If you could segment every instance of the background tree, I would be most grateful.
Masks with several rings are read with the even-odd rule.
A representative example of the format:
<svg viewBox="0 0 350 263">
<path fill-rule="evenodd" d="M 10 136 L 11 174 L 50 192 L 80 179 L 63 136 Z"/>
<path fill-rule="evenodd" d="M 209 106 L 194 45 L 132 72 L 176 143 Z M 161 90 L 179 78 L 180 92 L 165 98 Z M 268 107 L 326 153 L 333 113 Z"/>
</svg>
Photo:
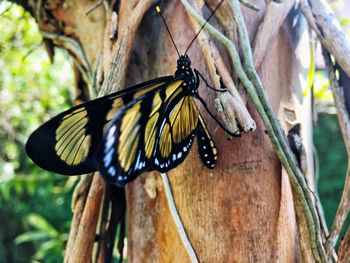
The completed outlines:
<svg viewBox="0 0 350 263">
<path fill-rule="evenodd" d="M 268 138 L 263 124 L 250 99 L 247 99 L 247 107 L 257 125 L 257 129 L 231 141 L 227 140 L 222 130 L 218 129 L 213 121 L 204 114 L 217 144 L 220 156 L 216 169 L 212 171 L 203 167 L 194 149 L 182 165 L 169 173 L 174 198 L 188 236 L 200 261 L 297 261 L 301 259 L 313 261 L 315 256 L 309 247 L 308 236 L 300 226 L 302 218 L 296 216 L 291 189 L 287 175 L 283 170 Z M 151 1 L 114 1 L 110 2 L 72 1 L 48 1 L 41 5 L 31 2 L 17 1 L 35 17 L 38 22 L 48 53 L 52 55 L 54 46 L 64 47 L 75 61 L 77 103 L 88 98 L 87 94 L 103 94 L 159 76 L 173 74 L 177 56 L 164 26 L 152 7 Z M 254 45 L 255 63 L 267 92 L 272 106 L 286 132 L 296 123 L 301 123 L 307 158 L 306 172 L 309 177 L 310 188 L 313 188 L 313 160 L 311 150 L 311 116 L 309 94 L 303 97 L 310 57 L 304 51 L 309 49 L 306 22 L 298 9 L 294 9 L 294 1 L 284 1 L 279 5 L 272 2 L 266 7 L 262 1 L 255 1 L 260 11 L 243 8 L 250 38 Z M 188 255 L 180 239 L 169 210 L 160 177 L 157 173 L 148 173 L 126 187 L 128 223 L 128 258 L 129 262 L 160 261 L 183 262 Z M 110 255 L 110 226 L 116 223 L 115 218 L 101 220 L 97 228 L 102 200 L 103 182 L 99 176 L 86 176 L 77 191 L 74 216 L 65 261 L 88 260 L 94 257 L 103 260 Z M 230 74 L 238 85 L 235 73 L 228 74 L 224 69 L 232 70 L 225 50 L 203 32 L 189 52 L 193 64 L 217 86 L 219 77 L 227 86 L 234 87 Z M 185 50 L 199 28 L 187 13 L 181 2 L 172 1 L 160 3 L 174 38 L 180 51 Z M 238 43 L 237 27 L 227 0 L 216 13 L 217 19 L 212 21 L 234 41 Z M 232 128 L 232 106 L 226 106 L 234 99 L 220 97 L 226 114 L 225 119 Z M 264 43 L 259 32 L 270 32 L 269 49 L 259 49 L 259 44 Z M 214 94 L 202 88 L 201 92 L 213 111 L 214 107 Z M 279 10 L 278 17 L 282 23 L 269 24 L 268 15 Z M 218 1 L 207 1 L 207 7 L 200 8 L 207 15 L 216 5 Z M 96 231 L 101 235 L 97 253 L 92 257 Z M 105 207 L 114 207 L 107 195 L 104 199 Z M 124 224 L 118 208 L 113 210 L 119 215 L 117 223 Z M 110 195 L 121 194 L 118 190 L 108 189 Z M 200 7 L 204 4 L 195 0 L 195 6 Z M 216 53 L 216 44 L 221 52 Z M 123 201 L 121 196 L 117 199 Z"/>
</svg>

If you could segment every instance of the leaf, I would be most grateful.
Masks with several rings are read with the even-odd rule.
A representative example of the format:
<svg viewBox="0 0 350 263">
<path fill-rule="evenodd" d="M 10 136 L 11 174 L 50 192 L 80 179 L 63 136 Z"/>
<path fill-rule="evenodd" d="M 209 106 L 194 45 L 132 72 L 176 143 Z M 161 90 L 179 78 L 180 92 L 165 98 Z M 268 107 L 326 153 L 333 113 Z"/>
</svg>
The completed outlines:
<svg viewBox="0 0 350 263">
<path fill-rule="evenodd" d="M 39 215 L 34 213 L 32 213 L 28 215 L 27 220 L 30 225 L 35 228 L 41 230 L 45 232 L 50 236 L 52 237 L 56 237 L 60 234 L 58 232 L 46 219 Z"/>
<path fill-rule="evenodd" d="M 339 21 L 342 26 L 345 26 L 350 25 L 350 18 L 340 18 Z"/>
<path fill-rule="evenodd" d="M 310 63 L 307 76 L 307 86 L 305 90 L 303 92 L 303 96 L 306 97 L 308 93 L 311 89 L 314 84 L 315 76 L 315 63 L 314 44 L 310 41 L 309 45 L 310 51 Z"/>
<path fill-rule="evenodd" d="M 37 251 L 34 255 L 33 258 L 37 260 L 42 260 L 46 255 L 50 255 L 50 252 L 57 249 L 62 251 L 63 249 L 62 244 L 60 241 L 53 239 L 49 240 L 49 241 L 42 243 Z"/>
<path fill-rule="evenodd" d="M 37 241 L 44 240 L 50 237 L 46 232 L 40 231 L 28 231 L 16 237 L 15 240 L 14 239 L 16 245 L 27 242 L 32 242 Z"/>
</svg>

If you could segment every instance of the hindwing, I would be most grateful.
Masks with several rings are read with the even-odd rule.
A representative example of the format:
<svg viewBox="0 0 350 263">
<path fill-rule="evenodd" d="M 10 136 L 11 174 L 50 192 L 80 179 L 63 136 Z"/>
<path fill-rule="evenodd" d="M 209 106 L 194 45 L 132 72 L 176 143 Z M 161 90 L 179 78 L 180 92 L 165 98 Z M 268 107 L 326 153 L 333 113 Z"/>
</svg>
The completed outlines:
<svg viewBox="0 0 350 263">
<path fill-rule="evenodd" d="M 96 171 L 96 167 L 94 162 L 96 151 L 104 132 L 106 125 L 122 107 L 131 101 L 133 101 L 147 93 L 156 90 L 173 78 L 172 76 L 167 76 L 142 83 L 132 87 L 88 102 L 74 107 L 58 115 L 41 126 L 31 134 L 26 144 L 26 151 L 29 157 L 39 166 L 44 169 L 54 172 L 67 175 L 74 175 L 87 173 Z"/>
<path fill-rule="evenodd" d="M 165 109 L 163 114 L 164 118 L 161 120 L 159 132 L 157 137 L 158 139 L 152 162 L 152 169 L 162 172 L 166 172 L 180 164 L 184 160 L 188 153 L 193 142 L 198 121 L 199 113 L 195 103 L 194 98 L 190 95 L 184 95 L 174 98 L 172 102 L 171 100 Z"/>
<path fill-rule="evenodd" d="M 127 105 L 120 109 L 110 124 L 99 149 L 96 158 L 98 169 L 107 181 L 119 185 L 123 185 L 132 180 L 144 171 L 151 170 L 156 170 L 161 172 L 165 172 L 175 167 L 185 159 L 192 144 L 198 121 L 198 111 L 193 98 L 185 89 L 186 84 L 184 80 L 175 78 L 167 83 L 162 88 L 146 94 L 131 102 Z"/>
<path fill-rule="evenodd" d="M 203 164 L 208 167 L 208 168 L 213 169 L 216 163 L 217 157 L 217 150 L 214 142 L 209 132 L 201 115 L 199 115 L 199 119 L 197 129 L 197 131 L 198 151 Z"/>
</svg>

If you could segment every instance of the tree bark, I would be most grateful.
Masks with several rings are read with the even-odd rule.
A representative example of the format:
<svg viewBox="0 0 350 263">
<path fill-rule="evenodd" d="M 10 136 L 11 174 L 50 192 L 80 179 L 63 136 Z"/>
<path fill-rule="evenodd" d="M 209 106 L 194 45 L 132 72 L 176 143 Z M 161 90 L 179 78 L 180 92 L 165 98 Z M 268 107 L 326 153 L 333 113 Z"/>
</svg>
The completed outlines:
<svg viewBox="0 0 350 263">
<path fill-rule="evenodd" d="M 298 232 L 292 193 L 288 178 L 283 170 L 257 113 L 248 99 L 247 106 L 257 125 L 257 130 L 229 141 L 223 132 L 203 109 L 202 113 L 219 151 L 219 159 L 214 170 L 206 169 L 199 159 L 196 142 L 183 164 L 168 173 L 176 205 L 188 235 L 200 262 L 301 262 L 311 262 L 313 258 L 309 248 L 302 246 L 303 233 Z M 85 55 L 80 57 L 78 53 L 56 37 L 54 44 L 68 49 L 78 64 L 88 84 L 104 82 L 101 94 L 132 85 L 160 76 L 173 74 L 176 66 L 177 55 L 164 25 L 152 6 L 143 17 L 143 12 L 149 8 L 151 1 L 120 1 L 120 11 L 115 1 L 111 2 L 108 10 L 104 12 L 103 3 L 86 16 L 86 12 L 95 5 L 95 1 L 70 1 L 66 0 L 51 8 L 43 7 L 39 10 L 49 14 L 50 23 L 40 17 L 36 17 L 42 30 L 70 37 L 79 42 Z M 302 88 L 305 84 L 308 56 L 307 28 L 298 10 L 293 10 L 276 33 L 264 55 L 259 54 L 259 74 L 266 88 L 272 105 L 286 133 L 293 123 L 302 123 L 303 137 L 306 142 L 308 161 L 308 175 L 313 176 L 311 144 L 310 99 L 302 96 Z M 157 194 L 153 196 L 148 194 L 148 180 L 160 181 L 159 173 L 145 173 L 126 187 L 128 224 L 128 262 L 189 262 L 189 258 L 182 244 L 167 205 L 164 189 L 154 182 L 153 187 Z M 195 35 L 189 18 L 180 1 L 164 1 L 160 4 L 178 49 L 183 53 Z M 265 13 L 265 1 L 255 0 L 254 4 L 260 7 L 259 13 L 243 7 L 243 9 L 252 43 Z M 188 53 L 194 66 L 210 81 L 209 73 L 199 46 L 195 41 Z M 201 84 L 200 93 L 214 113 L 214 93 Z M 119 76 L 108 75 L 112 68 L 120 68 Z M 218 25 L 222 20 L 219 8 L 217 22 L 214 18 L 209 22 Z M 25 4 L 34 16 L 38 13 L 34 6 Z M 226 32 L 233 39 L 236 33 L 233 28 Z M 94 211 L 85 214 L 96 214 L 100 207 L 95 202 Z M 101 52 L 103 62 L 98 63 Z M 117 32 L 111 36 L 114 26 Z M 221 47 L 222 57 L 226 56 Z"/>
<path fill-rule="evenodd" d="M 257 114 L 248 101 L 247 106 L 257 124 L 256 132 L 243 135 L 239 138 L 229 141 L 225 137 L 224 132 L 203 112 L 219 151 L 219 160 L 214 170 L 207 170 L 200 161 L 194 144 L 190 154 L 182 165 L 168 173 L 176 204 L 188 235 L 200 262 L 297 262 L 301 260 L 301 252 L 291 190 L 287 176 L 283 171 Z M 308 48 L 305 23 L 303 19 L 298 20 L 297 26 L 293 28 L 293 14 L 290 14 L 270 46 L 262 62 L 259 72 L 272 104 L 287 132 L 292 122 L 301 122 L 304 128 L 310 128 L 310 114 L 302 114 L 303 103 L 309 103 L 309 98 L 303 98 L 301 88 L 305 83 L 306 70 L 308 56 L 301 57 L 302 51 Z M 143 187 L 149 176 L 158 176 L 156 172 L 151 175 L 145 174 L 127 187 L 128 196 L 128 262 L 189 262 L 188 257 L 181 242 L 167 206 L 163 189 L 159 190 L 157 197 L 153 199 L 149 197 Z M 172 34 L 181 53 L 185 49 L 194 35 L 188 18 L 184 13 L 181 3 L 172 3 L 162 7 Z M 166 32 L 162 30 L 160 34 L 163 46 L 151 49 L 148 61 L 152 61 L 157 72 L 171 72 L 175 65 L 176 55 Z M 261 8 L 259 13 L 243 8 L 252 40 L 263 17 L 265 8 L 261 1 L 254 1 Z M 195 43 L 189 52 L 193 65 L 208 77 L 207 67 Z M 213 105 L 213 95 L 203 87 L 201 93 L 209 105 Z M 143 53 L 145 39 L 140 35 L 141 41 L 136 43 L 136 50 Z M 312 261 L 311 251 L 306 248 L 303 252 L 303 258 Z M 311 130 L 303 133 L 305 140 L 311 141 Z M 159 30 L 159 24 L 155 24 L 152 32 Z M 310 104 L 306 110 L 310 112 Z"/>
</svg>

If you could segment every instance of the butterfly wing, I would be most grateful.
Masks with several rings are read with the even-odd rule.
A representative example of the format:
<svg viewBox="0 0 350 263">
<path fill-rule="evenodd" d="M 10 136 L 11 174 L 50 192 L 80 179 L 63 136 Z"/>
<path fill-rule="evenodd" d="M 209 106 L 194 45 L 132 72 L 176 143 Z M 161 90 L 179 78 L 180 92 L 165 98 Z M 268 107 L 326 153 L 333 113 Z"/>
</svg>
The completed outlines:
<svg viewBox="0 0 350 263">
<path fill-rule="evenodd" d="M 149 81 L 115 93 L 102 97 L 74 107 L 58 115 L 45 123 L 32 133 L 27 142 L 26 147 L 27 155 L 40 167 L 46 170 L 62 174 L 69 175 L 83 174 L 96 171 L 94 160 L 96 149 L 102 137 L 107 123 L 111 120 L 121 107 L 146 93 L 159 88 L 174 77 L 168 76 Z"/>
<path fill-rule="evenodd" d="M 179 90 L 179 94 L 166 104 L 163 115 L 163 117 L 158 124 L 160 128 L 157 137 L 158 138 L 155 151 L 152 162 L 152 170 L 156 170 L 160 172 L 166 172 L 174 168 L 182 162 L 188 154 L 193 142 L 198 121 L 199 112 L 195 103 L 193 96 L 186 94 L 183 90 Z"/>
<path fill-rule="evenodd" d="M 97 154 L 97 165 L 100 172 L 108 182 L 119 185 L 123 185 L 132 180 L 144 171 L 151 170 L 156 170 L 161 172 L 165 172 L 175 167 L 184 160 L 192 144 L 198 120 L 198 112 L 193 97 L 185 92 L 185 81 L 180 79 L 174 79 L 155 92 L 149 93 L 125 106 L 117 114 L 111 123 L 105 135 L 100 148 Z"/>
<path fill-rule="evenodd" d="M 197 129 L 198 151 L 203 164 L 208 167 L 208 168 L 213 169 L 216 163 L 217 157 L 217 150 L 210 134 L 201 115 L 199 115 L 199 119 Z"/>
</svg>

